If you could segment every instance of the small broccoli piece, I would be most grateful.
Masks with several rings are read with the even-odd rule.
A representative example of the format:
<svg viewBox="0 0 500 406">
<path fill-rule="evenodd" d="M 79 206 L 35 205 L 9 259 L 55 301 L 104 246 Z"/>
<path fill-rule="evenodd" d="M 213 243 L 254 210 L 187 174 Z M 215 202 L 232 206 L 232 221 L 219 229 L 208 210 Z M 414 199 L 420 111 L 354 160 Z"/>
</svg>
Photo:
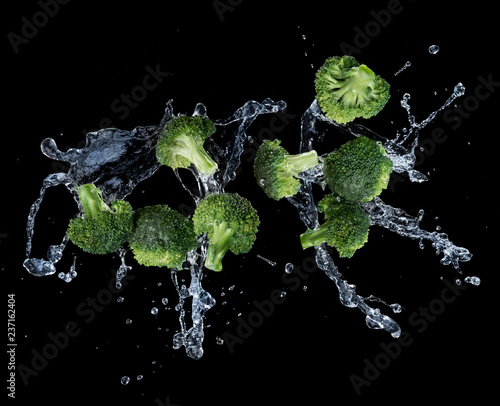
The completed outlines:
<svg viewBox="0 0 500 406">
<path fill-rule="evenodd" d="M 390 97 L 390 86 L 384 79 L 377 75 L 365 65 L 361 65 L 351 56 L 336 56 L 326 60 L 322 67 L 317 71 L 315 80 L 316 100 L 327 117 L 339 123 L 344 124 L 352 121 L 358 117 L 369 118 L 377 114 L 383 109 Z"/>
<path fill-rule="evenodd" d="M 264 141 L 257 152 L 254 162 L 254 174 L 258 183 L 266 194 L 272 199 L 279 200 L 284 197 L 290 197 L 295 195 L 298 191 L 300 187 L 299 174 L 304 171 L 318 165 L 318 154 L 313 150 L 301 154 L 291 155 L 280 145 L 281 141 L 277 139 L 273 141 L 265 140 Z"/>
<path fill-rule="evenodd" d="M 129 244 L 138 263 L 142 265 L 172 268 L 181 268 L 183 263 L 186 259 L 187 253 L 193 250 L 197 247 L 197 240 L 192 221 L 191 221 L 166 205 L 157 205 L 153 206 L 148 206 L 137 210 L 135 214 L 136 229 L 129 239 Z"/>
<path fill-rule="evenodd" d="M 93 254 L 106 254 L 114 252 L 123 244 L 126 242 L 133 230 L 133 211 L 130 203 L 122 200 L 116 200 L 111 203 L 111 207 L 106 204 L 102 198 L 101 190 L 91 183 L 78 187 L 78 192 L 79 198 L 84 210 L 84 217 L 75 218 L 70 220 L 68 231 L 68 238 L 76 245 L 86 252 Z"/>
<path fill-rule="evenodd" d="M 229 249 L 235 254 L 247 253 L 252 247 L 254 243 L 260 222 L 256 211 L 248 200 L 236 193 L 223 193 L 221 194 L 211 194 L 206 197 L 198 204 L 193 217 L 195 231 L 198 235 L 203 233 L 207 234 L 209 241 L 205 266 L 209 269 L 216 271 L 222 271 L 222 260 Z"/>
<path fill-rule="evenodd" d="M 331 152 L 324 160 L 324 168 L 325 180 L 332 191 L 336 192 L 340 196 L 353 202 L 363 203 L 371 200 L 382 192 L 382 190 L 387 188 L 393 165 L 392 161 L 386 156 L 385 151 L 380 143 L 364 136 L 361 136 L 344 144 L 339 148 Z"/>
<path fill-rule="evenodd" d="M 156 154 L 158 160 L 160 164 L 168 166 L 173 169 L 182 168 L 187 168 L 192 164 L 201 173 L 208 176 L 213 175 L 218 169 L 218 165 L 208 154 L 204 148 L 204 142 L 208 138 L 216 131 L 215 124 L 208 118 L 204 116 L 179 116 L 172 119 L 167 123 L 157 143 Z"/>
<path fill-rule="evenodd" d="M 324 213 L 325 221 L 320 227 L 315 230 L 308 230 L 299 236 L 303 250 L 312 246 L 318 246 L 323 243 L 336 248 L 340 257 L 345 257 L 349 258 L 353 256 L 357 249 L 361 248 L 368 240 L 370 221 L 369 215 L 365 212 L 359 204 L 353 203 L 341 198 L 334 194 L 330 194 L 323 198 L 318 204 L 318 210 Z"/>
</svg>

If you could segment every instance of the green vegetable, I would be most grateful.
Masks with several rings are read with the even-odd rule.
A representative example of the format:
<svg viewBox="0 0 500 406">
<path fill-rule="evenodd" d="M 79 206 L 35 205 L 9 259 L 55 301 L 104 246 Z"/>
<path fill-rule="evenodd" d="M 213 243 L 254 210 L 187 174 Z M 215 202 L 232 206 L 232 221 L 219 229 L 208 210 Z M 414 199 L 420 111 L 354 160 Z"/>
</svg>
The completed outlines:
<svg viewBox="0 0 500 406">
<path fill-rule="evenodd" d="M 198 203 L 197 207 L 193 216 L 194 227 L 197 234 L 206 233 L 209 239 L 209 244 L 205 266 L 209 269 L 216 271 L 222 271 L 222 261 L 228 249 L 235 254 L 247 253 L 252 247 L 255 241 L 260 221 L 257 213 L 248 200 L 236 193 L 209 194 L 205 199 Z"/>
<path fill-rule="evenodd" d="M 275 141 L 264 140 L 257 153 L 254 162 L 254 174 L 258 183 L 266 194 L 273 199 L 278 200 L 284 197 L 291 197 L 297 193 L 301 185 L 298 177 L 300 173 L 319 164 L 317 152 L 313 150 L 301 154 L 291 155 L 280 145 L 281 141 L 276 139 Z"/>
<path fill-rule="evenodd" d="M 321 68 L 317 71 L 315 80 L 316 100 L 327 117 L 339 123 L 344 124 L 352 121 L 358 117 L 369 118 L 379 113 L 386 104 L 390 97 L 390 86 L 384 79 L 377 75 L 365 65 L 361 65 L 351 56 L 336 56 L 326 60 Z"/>
<path fill-rule="evenodd" d="M 121 200 L 116 200 L 109 206 L 103 201 L 101 190 L 91 183 L 78 187 L 78 192 L 79 198 L 84 210 L 84 218 L 80 217 L 75 219 L 71 219 L 68 228 L 68 237 L 72 242 L 86 252 L 93 254 L 106 254 L 114 252 L 123 244 L 126 242 L 133 230 L 133 211 L 131 206 L 128 202 Z"/>
<path fill-rule="evenodd" d="M 315 230 L 308 230 L 299 236 L 303 250 L 313 246 L 318 246 L 323 243 L 336 248 L 340 257 L 345 257 L 349 258 L 353 256 L 357 249 L 361 248 L 368 240 L 370 221 L 369 215 L 365 212 L 359 204 L 349 202 L 341 198 L 334 194 L 330 194 L 323 198 L 318 204 L 318 210 L 324 213 L 325 221 L 320 227 Z"/>
<path fill-rule="evenodd" d="M 167 123 L 164 130 L 157 143 L 156 155 L 160 164 L 168 166 L 173 169 L 182 168 L 187 168 L 192 164 L 201 173 L 208 176 L 214 174 L 218 169 L 218 165 L 208 154 L 204 148 L 204 143 L 216 130 L 215 125 L 210 119 L 204 116 L 179 116 L 172 119 Z"/>
<path fill-rule="evenodd" d="M 166 205 L 156 205 L 142 208 L 136 211 L 136 227 L 134 232 L 129 239 L 129 244 L 138 263 L 147 266 L 152 266 L 172 268 L 181 268 L 183 263 L 186 259 L 187 253 L 197 248 L 197 240 L 193 224 L 191 221 Z"/>
<path fill-rule="evenodd" d="M 360 203 L 369 201 L 380 194 L 382 190 L 387 188 L 393 165 L 392 161 L 386 156 L 385 151 L 381 144 L 367 137 L 361 136 L 344 144 L 339 148 L 331 152 L 324 160 L 324 168 L 325 180 L 332 191 L 336 192 L 340 196 L 350 201 Z"/>
</svg>

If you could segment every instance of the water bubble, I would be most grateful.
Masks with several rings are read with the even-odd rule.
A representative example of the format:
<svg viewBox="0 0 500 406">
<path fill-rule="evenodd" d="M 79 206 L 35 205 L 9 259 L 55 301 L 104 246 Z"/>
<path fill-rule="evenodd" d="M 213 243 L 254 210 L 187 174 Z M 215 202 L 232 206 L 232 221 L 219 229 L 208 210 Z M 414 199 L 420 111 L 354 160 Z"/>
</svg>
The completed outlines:
<svg viewBox="0 0 500 406">
<path fill-rule="evenodd" d="M 217 336 L 216 339 L 216 344 L 221 345 L 224 343 L 224 340 L 221 338 Z"/>
<path fill-rule="evenodd" d="M 121 383 L 122 385 L 126 385 L 130 382 L 130 378 L 127 376 L 123 376 L 121 379 Z"/>
<path fill-rule="evenodd" d="M 287 263 L 285 266 L 285 272 L 288 274 L 292 273 L 293 269 L 294 269 L 294 265 L 291 263 Z"/>
<path fill-rule="evenodd" d="M 138 375 L 136 379 L 139 381 L 143 379 L 143 375 Z"/>
<path fill-rule="evenodd" d="M 162 297 L 162 303 L 163 305 L 167 305 L 168 303 L 168 298 L 164 297 L 163 299 Z"/>
<path fill-rule="evenodd" d="M 129 325 L 133 322 L 132 321 L 131 319 L 126 319 L 126 324 Z"/>
<path fill-rule="evenodd" d="M 429 53 L 432 54 L 436 54 L 438 53 L 440 49 L 438 45 L 431 45 L 428 49 Z"/>
<path fill-rule="evenodd" d="M 286 291 L 282 291 L 280 294 L 280 297 L 283 298 L 287 295 Z"/>
<path fill-rule="evenodd" d="M 154 306 L 151 310 L 151 314 L 153 315 L 157 315 L 158 313 L 158 309 L 155 307 Z"/>
<path fill-rule="evenodd" d="M 120 295 L 117 299 L 118 304 L 119 303 L 122 303 L 124 300 L 125 299 L 121 296 Z"/>
</svg>

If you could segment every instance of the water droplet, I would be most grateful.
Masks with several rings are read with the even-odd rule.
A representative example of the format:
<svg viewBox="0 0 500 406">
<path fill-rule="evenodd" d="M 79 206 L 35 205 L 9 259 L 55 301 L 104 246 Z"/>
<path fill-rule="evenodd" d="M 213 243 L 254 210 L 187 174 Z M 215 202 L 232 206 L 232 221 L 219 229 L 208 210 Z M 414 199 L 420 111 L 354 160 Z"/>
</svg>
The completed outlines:
<svg viewBox="0 0 500 406">
<path fill-rule="evenodd" d="M 429 53 L 432 54 L 436 54 L 438 53 L 440 49 L 438 45 L 431 45 L 428 49 Z"/>
<path fill-rule="evenodd" d="M 304 284 L 303 289 L 304 292 L 307 291 L 308 287 L 305 285 Z"/>
<path fill-rule="evenodd" d="M 118 304 L 119 303 L 122 303 L 124 300 L 125 299 L 121 296 L 120 295 L 117 299 Z"/>
<path fill-rule="evenodd" d="M 235 287 L 235 285 L 231 285 L 228 289 L 230 291 L 232 291 Z"/>
<path fill-rule="evenodd" d="M 132 321 L 131 319 L 126 319 L 126 324 L 129 325 L 133 322 Z"/>
<path fill-rule="evenodd" d="M 457 96 L 462 96 L 465 92 L 465 86 L 460 82 L 455 86 L 454 90 L 454 94 Z"/>
<path fill-rule="evenodd" d="M 287 295 L 286 291 L 282 291 L 280 295 L 281 298 L 282 296 L 282 298 L 286 296 Z"/>
<path fill-rule="evenodd" d="M 143 379 L 143 375 L 138 375 L 136 379 L 139 381 Z"/>
<path fill-rule="evenodd" d="M 264 186 L 265 184 L 265 180 L 264 179 L 260 179 L 258 183 L 259 183 L 260 186 Z"/>
<path fill-rule="evenodd" d="M 461 280 L 457 278 L 455 281 L 456 285 L 461 285 L 462 283 L 462 281 Z"/>
<path fill-rule="evenodd" d="M 168 303 L 168 298 L 164 297 L 163 299 L 162 297 L 162 303 L 163 305 L 167 305 Z"/>
<path fill-rule="evenodd" d="M 285 272 L 288 274 L 292 273 L 293 269 L 294 269 L 294 265 L 291 263 L 287 263 L 285 266 Z"/>
<path fill-rule="evenodd" d="M 130 382 L 130 378 L 127 376 L 123 376 L 121 379 L 121 383 L 122 385 L 126 385 Z"/>
<path fill-rule="evenodd" d="M 305 40 L 306 40 L 307 36 L 306 38 L 306 35 L 302 35 L 302 39 Z"/>
<path fill-rule="evenodd" d="M 155 307 L 154 306 L 151 310 L 151 314 L 153 315 L 157 315 L 158 313 L 158 309 Z"/>
<path fill-rule="evenodd" d="M 481 282 L 480 278 L 476 276 L 469 276 L 464 279 L 465 283 L 466 282 L 476 286 L 479 286 Z"/>
<path fill-rule="evenodd" d="M 216 344 L 221 345 L 224 343 L 224 340 L 221 338 L 217 336 L 216 339 Z"/>
</svg>

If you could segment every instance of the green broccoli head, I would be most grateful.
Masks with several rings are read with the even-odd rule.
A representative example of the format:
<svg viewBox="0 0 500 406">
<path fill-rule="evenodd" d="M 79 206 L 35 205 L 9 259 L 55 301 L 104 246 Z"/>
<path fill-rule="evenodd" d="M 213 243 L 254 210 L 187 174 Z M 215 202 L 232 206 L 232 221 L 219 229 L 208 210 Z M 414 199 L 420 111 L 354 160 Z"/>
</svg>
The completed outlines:
<svg viewBox="0 0 500 406">
<path fill-rule="evenodd" d="M 349 258 L 353 256 L 357 249 L 361 248 L 368 240 L 370 221 L 369 215 L 365 212 L 359 204 L 353 203 L 341 198 L 334 193 L 323 198 L 318 204 L 318 210 L 324 213 L 325 221 L 320 227 L 315 230 L 308 230 L 299 237 L 303 250 L 312 246 L 318 246 L 323 243 L 336 248 L 340 257 L 345 257 Z"/>
<path fill-rule="evenodd" d="M 197 234 L 206 233 L 209 239 L 209 244 L 205 266 L 209 269 L 216 271 L 222 271 L 222 260 L 228 249 L 235 254 L 247 253 L 253 247 L 260 222 L 256 211 L 248 200 L 236 193 L 210 194 L 197 204 L 193 218 L 194 227 Z"/>
<path fill-rule="evenodd" d="M 197 248 L 197 240 L 192 221 L 191 221 L 166 205 L 156 205 L 142 208 L 136 211 L 135 216 L 136 227 L 129 240 L 129 244 L 138 263 L 142 265 L 172 268 L 181 268 L 183 263 L 186 259 L 187 253 Z"/>
<path fill-rule="evenodd" d="M 210 119 L 205 116 L 178 116 L 170 120 L 166 125 L 157 143 L 156 154 L 158 160 L 160 164 L 168 166 L 173 169 L 182 168 L 187 168 L 192 164 L 201 173 L 208 176 L 213 175 L 218 169 L 218 165 L 208 154 L 204 148 L 204 142 L 208 138 L 216 131 L 215 125 Z"/>
<path fill-rule="evenodd" d="M 103 201 L 101 190 L 91 183 L 78 187 L 78 192 L 79 198 L 84 210 L 84 217 L 75 218 L 70 220 L 68 231 L 68 238 L 76 245 L 86 252 L 93 254 L 106 254 L 114 252 L 123 244 L 125 243 L 132 232 L 134 227 L 132 206 L 127 202 L 122 200 L 116 200 L 109 206 Z"/>
<path fill-rule="evenodd" d="M 390 97 L 390 86 L 384 79 L 377 75 L 365 65 L 361 65 L 351 56 L 336 56 L 326 60 L 322 67 L 317 71 L 315 80 L 316 100 L 327 117 L 339 123 L 344 124 L 352 121 L 358 117 L 369 118 L 376 115 L 383 109 Z"/>
<path fill-rule="evenodd" d="M 324 160 L 324 168 L 325 180 L 332 191 L 344 198 L 353 202 L 357 202 L 361 203 L 369 201 L 380 194 L 382 190 L 387 188 L 393 165 L 392 161 L 387 157 L 384 149 L 381 144 L 365 136 L 361 136 L 344 144 L 339 148 L 331 152 Z"/>
<path fill-rule="evenodd" d="M 264 140 L 257 153 L 254 162 L 254 174 L 258 183 L 266 194 L 273 199 L 278 200 L 284 197 L 290 197 L 295 195 L 300 187 L 300 180 L 297 178 L 300 173 L 317 165 L 318 165 L 318 154 L 313 150 L 301 154 L 291 155 L 280 145 L 281 141 L 276 139 L 275 141 Z"/>
</svg>

